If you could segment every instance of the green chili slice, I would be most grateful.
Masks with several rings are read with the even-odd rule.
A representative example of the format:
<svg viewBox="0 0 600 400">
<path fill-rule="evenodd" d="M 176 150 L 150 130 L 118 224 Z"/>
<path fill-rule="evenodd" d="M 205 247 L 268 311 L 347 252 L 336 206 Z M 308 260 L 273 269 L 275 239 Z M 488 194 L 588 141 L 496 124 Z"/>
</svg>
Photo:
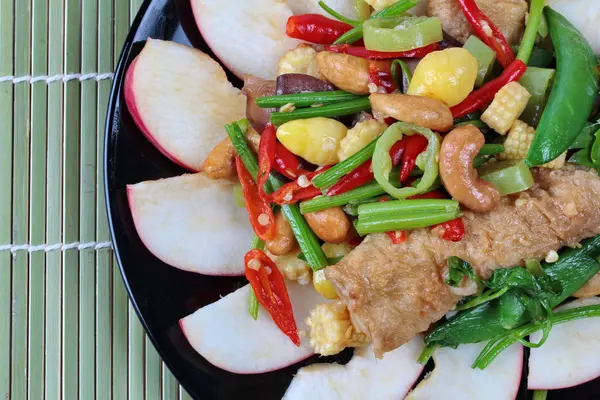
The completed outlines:
<svg viewBox="0 0 600 400">
<path fill-rule="evenodd" d="M 414 17 L 405 15 L 401 15 L 396 17 L 371 19 L 363 23 L 363 37 L 365 46 L 368 50 L 390 52 L 406 51 L 426 46 L 443 40 L 443 33 L 439 19 L 432 17 Z"/>
<path fill-rule="evenodd" d="M 438 161 L 440 146 L 440 140 L 437 134 L 429 129 L 412 124 L 401 122 L 396 122 L 387 129 L 381 136 L 377 142 L 373 156 L 372 167 L 375 178 L 383 190 L 392 196 L 399 199 L 404 199 L 408 197 L 426 192 L 434 183 L 439 171 Z M 398 141 L 405 135 L 421 134 L 428 139 L 428 145 L 424 153 L 420 155 L 425 167 L 423 176 L 417 187 L 409 187 L 397 188 L 392 185 L 389 180 L 389 175 L 392 168 L 392 161 L 389 154 L 391 147 Z"/>
</svg>

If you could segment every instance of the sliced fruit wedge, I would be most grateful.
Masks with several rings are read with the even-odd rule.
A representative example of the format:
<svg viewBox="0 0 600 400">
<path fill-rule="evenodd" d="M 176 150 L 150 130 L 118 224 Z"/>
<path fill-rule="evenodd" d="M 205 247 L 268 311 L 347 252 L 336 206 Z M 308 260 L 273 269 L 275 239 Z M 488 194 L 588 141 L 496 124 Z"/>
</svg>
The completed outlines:
<svg viewBox="0 0 600 400">
<path fill-rule="evenodd" d="M 209 275 L 237 276 L 244 274 L 243 258 L 251 242 L 253 234 L 246 211 L 235 204 L 233 193 L 233 183 L 211 180 L 201 173 L 153 181 L 149 181 L 127 186 L 128 200 L 134 223 L 139 236 L 149 251 L 162 261 L 179 269 Z"/>
<path fill-rule="evenodd" d="M 323 10 L 318 4 L 320 0 L 287 0 L 290 6 L 292 11 L 295 15 L 304 14 L 315 13 L 323 15 L 333 19 L 333 17 Z M 357 0 L 328 0 L 325 1 L 327 5 L 345 17 L 352 19 L 358 19 L 356 6 Z"/>
<path fill-rule="evenodd" d="M 261 307 L 257 321 L 251 318 L 248 311 L 249 291 L 251 286 L 247 285 L 242 288 L 180 320 L 180 326 L 192 347 L 211 364 L 228 371 L 240 374 L 257 374 L 280 369 L 300 361 L 314 354 L 307 338 L 301 338 L 301 347 L 296 347 L 291 341 L 275 324 L 268 313 Z M 287 286 L 297 326 L 300 331 L 308 329 L 303 321 L 317 304 L 326 302 L 311 286 L 288 282 Z"/>
<path fill-rule="evenodd" d="M 314 364 L 300 369 L 292 381 L 285 395 L 283 400 L 305 400 L 372 399 L 383 400 L 402 399 L 410 389 L 421 373 L 423 366 L 416 361 L 423 347 L 423 341 L 421 336 L 417 336 L 413 340 L 393 351 L 386 353 L 381 361 L 374 358 L 371 347 L 356 348 L 353 358 L 344 366 L 337 364 Z"/>
<path fill-rule="evenodd" d="M 241 78 L 247 73 L 265 79 L 274 79 L 276 75 L 277 60 L 288 51 L 296 47 L 300 42 L 286 36 L 286 23 L 292 12 L 286 1 L 274 0 L 232 1 L 212 0 L 190 0 L 197 26 L 206 42 L 220 60 L 234 73 Z"/>
<path fill-rule="evenodd" d="M 503 400 L 516 398 L 520 384 L 523 364 L 523 346 L 516 344 L 507 349 L 484 370 L 474 369 L 470 367 L 484 347 L 486 343 L 462 344 L 457 349 L 447 348 L 438 348 L 433 355 L 436 369 L 425 379 L 407 396 L 406 400 L 456 399 L 467 400 L 479 400 L 484 397 L 488 400 Z"/>
<path fill-rule="evenodd" d="M 596 317 L 572 321 L 557 325 L 553 327 L 545 344 L 539 348 L 531 348 L 529 361 L 528 389 L 548 390 L 572 387 L 592 380 L 600 376 L 600 327 L 600 317 Z M 573 301 L 556 309 L 557 311 L 579 307 L 600 304 L 600 298 L 594 297 Z M 537 332 L 530 336 L 531 341 L 535 343 L 541 339 L 541 333 Z"/>
<path fill-rule="evenodd" d="M 127 106 L 137 126 L 152 143 L 165 155 L 176 163 L 192 171 L 201 171 L 204 160 L 213 147 L 226 137 L 224 125 L 245 116 L 245 97 L 228 81 L 224 71 L 219 64 L 201 51 L 173 42 L 149 39 L 141 52 L 128 68 L 124 84 L 124 95 Z"/>
</svg>

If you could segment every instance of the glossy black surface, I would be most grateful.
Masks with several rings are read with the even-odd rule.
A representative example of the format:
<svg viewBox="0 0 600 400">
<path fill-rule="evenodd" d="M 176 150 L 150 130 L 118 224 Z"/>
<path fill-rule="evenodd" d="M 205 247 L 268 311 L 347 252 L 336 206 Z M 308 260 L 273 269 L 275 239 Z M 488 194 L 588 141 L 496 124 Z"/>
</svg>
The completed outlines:
<svg viewBox="0 0 600 400">
<path fill-rule="evenodd" d="M 134 305 L 148 334 L 166 363 L 180 382 L 191 395 L 198 399 L 250 399 L 273 400 L 281 398 L 297 369 L 312 362 L 332 361 L 347 362 L 352 353 L 348 351 L 336 358 L 313 358 L 282 370 L 260 375 L 235 375 L 212 366 L 191 348 L 178 325 L 179 319 L 233 291 L 244 284 L 244 278 L 209 277 L 181 271 L 167 265 L 155 258 L 144 246 L 136 233 L 127 203 L 125 189 L 127 184 L 179 175 L 187 172 L 171 162 L 150 144 L 136 127 L 125 107 L 121 89 L 126 68 L 139 52 L 148 37 L 175 41 L 196 47 L 212 55 L 196 28 L 188 0 L 147 0 L 134 23 L 128 37 L 116 72 L 106 127 L 105 182 L 110 222 L 116 253 L 124 280 Z M 573 389 L 551 392 L 549 399 L 600 399 L 600 382 L 596 381 Z M 527 399 L 530 395 L 522 386 L 518 399 Z M 229 73 L 230 80 L 239 86 L 240 81 Z"/>
</svg>

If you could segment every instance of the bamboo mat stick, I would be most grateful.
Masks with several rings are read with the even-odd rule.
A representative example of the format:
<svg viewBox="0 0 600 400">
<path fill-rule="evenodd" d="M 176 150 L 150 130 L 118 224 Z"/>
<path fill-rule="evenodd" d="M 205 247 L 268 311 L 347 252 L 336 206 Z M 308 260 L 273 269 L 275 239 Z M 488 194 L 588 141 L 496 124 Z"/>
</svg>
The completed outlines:
<svg viewBox="0 0 600 400">
<path fill-rule="evenodd" d="M 0 183 L 2 187 L 0 191 L 0 222 L 0 243 L 10 243 L 12 239 L 11 233 L 12 213 L 12 165 L 13 105 L 12 83 L 0 83 L 0 135 Z M 11 338 L 10 328 L 11 324 L 11 266 L 12 260 L 11 253 L 0 253 L 0 389 L 0 395 L 10 394 Z M 14 10 L 13 3 L 9 1 L 0 1 L 0 49 L 0 60 L 13 60 L 14 22 Z M 0 75 L 13 75 L 13 66 L 11 61 L 0 62 Z"/>
</svg>

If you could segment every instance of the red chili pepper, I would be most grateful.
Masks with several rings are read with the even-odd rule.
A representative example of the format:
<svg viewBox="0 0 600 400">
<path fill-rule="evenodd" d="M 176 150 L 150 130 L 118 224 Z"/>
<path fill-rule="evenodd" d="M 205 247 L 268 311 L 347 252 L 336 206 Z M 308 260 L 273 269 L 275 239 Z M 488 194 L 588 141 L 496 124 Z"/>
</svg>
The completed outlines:
<svg viewBox="0 0 600 400">
<path fill-rule="evenodd" d="M 419 48 L 402 52 L 383 52 L 367 50 L 364 46 L 352 46 L 347 44 L 327 46 L 325 49 L 332 52 L 348 54 L 354 56 L 375 60 L 385 59 L 408 58 L 422 58 L 432 52 L 440 49 L 440 43 L 434 43 L 429 45 Z"/>
<path fill-rule="evenodd" d="M 275 218 L 271 207 L 268 201 L 259 194 L 258 186 L 238 156 L 235 158 L 238 177 L 239 178 L 249 219 L 254 231 L 259 238 L 263 240 L 269 240 L 274 238 L 276 234 Z"/>
<path fill-rule="evenodd" d="M 292 180 L 298 178 L 298 176 L 303 175 L 310 173 L 311 172 L 300 168 L 300 163 L 297 157 L 283 146 L 281 143 L 277 143 L 276 149 L 276 153 L 273 168 L 275 170 L 284 176 Z"/>
<path fill-rule="evenodd" d="M 486 44 L 496 52 L 498 61 L 505 68 L 515 60 L 515 56 L 505 37 L 498 27 L 481 11 L 474 0 L 458 0 L 463 12 L 473 29 L 476 35 Z"/>
<path fill-rule="evenodd" d="M 497 92 L 508 83 L 519 80 L 523 75 L 527 69 L 526 63 L 518 59 L 510 64 L 502 73 L 500 76 L 486 83 L 480 88 L 472 92 L 465 100 L 451 108 L 451 111 L 455 119 L 463 116 L 475 111 L 479 110 L 492 101 Z"/>
<path fill-rule="evenodd" d="M 351 245 L 351 246 L 356 247 L 360 245 L 364 239 L 364 237 L 357 236 L 352 238 L 347 242 Z"/>
<path fill-rule="evenodd" d="M 353 170 L 338 181 L 335 185 L 331 187 L 327 193 L 327 196 L 333 196 L 344 193 L 370 182 L 374 177 L 371 167 L 373 161 L 368 160 Z"/>
<path fill-rule="evenodd" d="M 441 226 L 443 229 L 443 233 L 440 238 L 454 242 L 458 242 L 464 238 L 465 230 L 464 224 L 462 218 L 457 218 L 435 226 Z"/>
<path fill-rule="evenodd" d="M 407 199 L 445 199 L 446 197 L 442 192 L 435 190 L 426 193 L 420 194 L 418 194 L 410 197 Z"/>
<path fill-rule="evenodd" d="M 342 35 L 353 28 L 351 25 L 338 21 L 327 18 L 319 14 L 304 14 L 289 17 L 286 27 L 286 33 L 288 37 L 302 40 L 318 44 L 331 45 Z"/>
<path fill-rule="evenodd" d="M 428 141 L 425 137 L 421 135 L 415 134 L 416 135 L 407 136 L 406 138 L 407 142 L 406 143 L 404 153 L 402 159 L 402 164 L 400 174 L 400 182 L 404 182 L 409 176 L 416 164 L 416 160 L 419 155 L 427 148 Z"/>
<path fill-rule="evenodd" d="M 278 190 L 271 194 L 271 201 L 276 204 L 280 205 L 287 204 L 294 204 L 301 200 L 311 199 L 321 194 L 320 190 L 311 184 L 306 187 L 301 187 L 297 180 L 295 180 L 284 185 Z M 326 166 L 314 172 L 309 173 L 305 175 L 309 183 L 317 175 L 330 168 L 330 166 Z"/>
<path fill-rule="evenodd" d="M 247 253 L 244 258 L 245 264 L 245 273 L 246 277 L 250 283 L 258 301 L 269 313 L 275 323 L 279 328 L 296 346 L 300 347 L 300 341 L 291 303 L 283 275 L 279 270 L 274 262 L 262 251 L 257 249 L 253 249 Z"/>
<path fill-rule="evenodd" d="M 272 123 L 268 123 L 265 128 L 260 138 L 259 146 L 258 159 L 259 168 L 257 180 L 259 193 L 264 200 L 268 201 L 268 196 L 264 190 L 264 186 L 268 179 L 275 162 L 276 150 L 277 146 L 276 131 L 275 127 Z"/>
<path fill-rule="evenodd" d="M 371 168 L 372 160 L 368 160 L 340 179 L 335 185 L 331 187 L 327 193 L 327 196 L 333 196 L 344 193 L 361 186 L 369 182 L 375 178 Z M 390 156 L 392 159 L 392 164 L 395 166 L 399 164 L 402 159 L 406 142 L 404 138 L 394 144 L 390 150 Z"/>
<path fill-rule="evenodd" d="M 372 62 L 369 67 L 369 82 L 375 84 L 378 88 L 383 87 L 387 93 L 391 93 L 398 88 L 393 78 L 391 71 L 391 63 L 379 61 L 380 62 Z"/>
</svg>

